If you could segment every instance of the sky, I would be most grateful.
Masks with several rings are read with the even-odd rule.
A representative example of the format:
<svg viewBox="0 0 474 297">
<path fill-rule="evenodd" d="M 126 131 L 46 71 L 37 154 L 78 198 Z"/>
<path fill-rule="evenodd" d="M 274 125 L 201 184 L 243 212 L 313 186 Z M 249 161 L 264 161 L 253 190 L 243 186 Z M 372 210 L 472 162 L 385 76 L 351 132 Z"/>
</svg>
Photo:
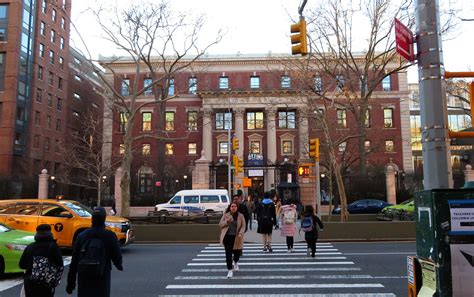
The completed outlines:
<svg viewBox="0 0 474 297">
<path fill-rule="evenodd" d="M 291 49 L 289 27 L 298 16 L 298 7 L 301 0 L 173 0 L 170 3 L 175 10 L 205 15 L 206 19 L 205 33 L 214 37 L 218 29 L 222 29 L 225 33 L 224 38 L 218 45 L 212 47 L 207 53 L 215 55 L 220 54 L 230 55 L 239 54 L 247 54 L 290 53 Z M 474 47 L 474 21 L 461 23 L 450 40 L 443 41 L 443 54 L 446 71 L 474 71 L 474 59 L 473 55 Z M 100 36 L 98 28 L 93 18 L 86 12 L 87 8 L 96 8 L 96 0 L 74 0 L 72 10 L 72 21 L 86 43 L 93 58 L 97 58 L 99 54 L 107 56 L 112 54 L 110 47 L 105 44 Z M 474 0 L 455 0 L 463 7 L 459 17 L 474 19 Z M 80 43 L 74 28 L 71 28 L 72 46 L 83 50 L 84 46 Z M 417 73 L 414 65 L 409 72 L 409 82 L 417 82 Z M 120 6 L 128 2 L 124 0 L 101 0 L 102 3 L 115 3 Z M 316 0 L 308 0 L 307 7 L 311 6 L 311 2 Z"/>
</svg>

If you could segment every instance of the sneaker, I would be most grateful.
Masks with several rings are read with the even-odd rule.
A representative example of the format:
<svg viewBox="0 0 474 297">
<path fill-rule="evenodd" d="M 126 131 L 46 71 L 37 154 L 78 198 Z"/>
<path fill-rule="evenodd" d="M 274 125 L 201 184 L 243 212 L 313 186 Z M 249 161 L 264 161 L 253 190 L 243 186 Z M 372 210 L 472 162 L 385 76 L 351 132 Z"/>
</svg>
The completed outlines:
<svg viewBox="0 0 474 297">
<path fill-rule="evenodd" d="M 267 248 L 266 245 L 263 249 L 263 252 L 267 252 Z"/>
<path fill-rule="evenodd" d="M 287 253 L 291 253 L 291 249 L 289 249 L 288 248 Z"/>
<path fill-rule="evenodd" d="M 311 254 L 311 257 L 314 258 L 315 258 L 315 254 Z"/>
<path fill-rule="evenodd" d="M 233 271 L 237 272 L 238 270 L 239 272 L 239 267 L 237 263 L 238 262 L 233 262 Z"/>
<path fill-rule="evenodd" d="M 307 248 L 307 253 L 306 253 L 308 257 L 310 256 L 310 252 L 311 252 L 310 248 Z"/>
<path fill-rule="evenodd" d="M 268 249 L 269 252 L 273 252 L 273 248 L 272 250 L 271 246 L 269 246 Z"/>
<path fill-rule="evenodd" d="M 233 271 L 231 270 L 229 270 L 227 276 L 227 278 L 232 278 L 233 276 Z"/>
<path fill-rule="evenodd" d="M 290 253 L 293 253 L 293 248 L 290 248 Z"/>
</svg>

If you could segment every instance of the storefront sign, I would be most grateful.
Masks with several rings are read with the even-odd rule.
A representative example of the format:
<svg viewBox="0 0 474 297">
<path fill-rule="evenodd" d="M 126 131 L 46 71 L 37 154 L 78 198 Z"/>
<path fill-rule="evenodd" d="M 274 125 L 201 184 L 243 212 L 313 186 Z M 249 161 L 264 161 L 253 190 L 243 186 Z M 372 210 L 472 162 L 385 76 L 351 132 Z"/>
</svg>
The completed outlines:
<svg viewBox="0 0 474 297">
<path fill-rule="evenodd" d="M 474 235 L 474 199 L 467 199 L 465 200 L 448 200 L 448 204 L 450 209 L 451 225 L 451 235 Z"/>
<path fill-rule="evenodd" d="M 250 153 L 248 156 L 247 163 L 250 166 L 263 166 L 264 164 L 263 159 L 264 161 L 263 155 L 259 154 Z"/>
</svg>

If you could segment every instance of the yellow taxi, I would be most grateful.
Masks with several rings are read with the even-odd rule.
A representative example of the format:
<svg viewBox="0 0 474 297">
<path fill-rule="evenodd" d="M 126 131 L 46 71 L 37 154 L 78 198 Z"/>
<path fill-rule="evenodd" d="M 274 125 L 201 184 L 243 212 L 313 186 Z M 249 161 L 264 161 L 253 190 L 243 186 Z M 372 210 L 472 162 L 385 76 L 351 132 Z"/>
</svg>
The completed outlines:
<svg viewBox="0 0 474 297">
<path fill-rule="evenodd" d="M 0 200 L 0 222 L 12 228 L 31 232 L 35 232 L 37 226 L 41 224 L 47 224 L 51 225 L 53 234 L 59 246 L 64 247 L 72 247 L 75 239 L 77 235 L 91 226 L 92 210 L 76 201 L 72 200 L 38 199 L 12 199 L 10 200 Z M 106 228 L 115 233 L 121 245 L 124 246 L 134 241 L 134 234 L 131 223 L 128 219 L 115 216 L 106 216 Z"/>
</svg>

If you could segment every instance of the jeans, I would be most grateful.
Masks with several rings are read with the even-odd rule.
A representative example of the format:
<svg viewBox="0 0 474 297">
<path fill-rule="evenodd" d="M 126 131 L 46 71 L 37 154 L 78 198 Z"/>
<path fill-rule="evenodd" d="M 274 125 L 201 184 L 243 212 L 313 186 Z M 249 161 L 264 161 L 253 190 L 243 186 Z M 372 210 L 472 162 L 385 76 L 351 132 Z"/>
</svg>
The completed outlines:
<svg viewBox="0 0 474 297">
<path fill-rule="evenodd" d="M 241 254 L 241 250 L 234 250 L 233 248 L 236 235 L 228 235 L 226 234 L 223 240 L 224 248 L 225 248 L 226 264 L 228 270 L 230 270 L 234 267 L 232 262 L 238 262 Z"/>
<path fill-rule="evenodd" d="M 287 248 L 290 249 L 294 248 L 293 247 L 294 241 L 294 237 L 290 236 L 287 236 L 286 239 Z"/>
</svg>

